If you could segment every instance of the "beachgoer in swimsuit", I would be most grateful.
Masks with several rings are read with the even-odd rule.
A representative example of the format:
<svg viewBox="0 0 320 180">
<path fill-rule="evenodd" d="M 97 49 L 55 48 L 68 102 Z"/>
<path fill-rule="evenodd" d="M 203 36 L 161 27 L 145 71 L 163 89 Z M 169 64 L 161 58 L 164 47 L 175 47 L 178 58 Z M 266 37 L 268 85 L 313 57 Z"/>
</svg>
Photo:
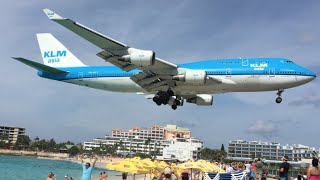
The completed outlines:
<svg viewBox="0 0 320 180">
<path fill-rule="evenodd" d="M 313 158 L 312 162 L 312 166 L 309 167 L 307 173 L 307 179 L 310 180 L 320 180 L 320 170 L 318 166 L 319 162 L 320 161 L 316 158 Z"/>
</svg>

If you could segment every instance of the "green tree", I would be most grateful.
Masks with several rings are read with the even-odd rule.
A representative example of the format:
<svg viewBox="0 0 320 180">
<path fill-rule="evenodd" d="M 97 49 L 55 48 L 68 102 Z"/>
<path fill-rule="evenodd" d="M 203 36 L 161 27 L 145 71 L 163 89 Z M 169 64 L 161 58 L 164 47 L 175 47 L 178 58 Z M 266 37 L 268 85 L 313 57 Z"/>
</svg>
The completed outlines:
<svg viewBox="0 0 320 180">
<path fill-rule="evenodd" d="M 203 159 L 213 161 L 219 161 L 224 160 L 227 155 L 227 153 L 220 150 L 221 149 L 215 149 L 205 148 L 200 151 L 200 159 Z"/>
<path fill-rule="evenodd" d="M 24 149 L 25 147 L 29 147 L 30 145 L 30 141 L 31 143 L 30 137 L 25 135 L 19 135 L 16 142 L 15 147 L 18 149 Z"/>
<path fill-rule="evenodd" d="M 9 140 L 8 135 L 1 134 L 0 137 L 0 148 L 4 148 L 8 146 L 8 144 Z"/>
<path fill-rule="evenodd" d="M 150 146 L 151 138 L 147 138 L 145 141 L 144 146 L 145 144 L 144 148 L 145 150 L 145 154 L 147 154 L 146 150 L 148 146 L 148 151 L 150 154 Z"/>
<path fill-rule="evenodd" d="M 68 148 L 68 153 L 71 155 L 75 155 L 79 153 L 79 148 L 76 146 L 71 147 L 69 150 Z"/>
<path fill-rule="evenodd" d="M 222 144 L 221 147 L 220 151 L 225 152 L 224 144 Z"/>
<path fill-rule="evenodd" d="M 58 152 L 60 148 L 57 147 L 57 144 L 54 139 L 50 139 L 47 143 L 47 145 L 46 145 L 48 149 L 47 150 L 47 151 L 54 152 Z"/>
</svg>

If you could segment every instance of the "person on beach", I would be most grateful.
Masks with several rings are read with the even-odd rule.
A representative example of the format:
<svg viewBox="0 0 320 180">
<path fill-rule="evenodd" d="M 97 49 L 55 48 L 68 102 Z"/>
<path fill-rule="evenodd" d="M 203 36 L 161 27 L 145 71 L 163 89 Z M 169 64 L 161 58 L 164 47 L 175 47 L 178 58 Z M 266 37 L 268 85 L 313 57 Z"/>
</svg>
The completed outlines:
<svg viewBox="0 0 320 180">
<path fill-rule="evenodd" d="M 263 164 L 260 159 L 261 158 L 258 158 L 255 165 L 256 165 L 256 180 L 261 180 L 262 170 Z"/>
<path fill-rule="evenodd" d="M 123 172 L 122 175 L 122 179 L 125 180 L 127 179 L 127 172 Z"/>
<path fill-rule="evenodd" d="M 65 175 L 64 180 L 69 180 L 67 175 Z"/>
<path fill-rule="evenodd" d="M 251 167 L 251 163 L 250 165 L 249 161 L 245 161 L 245 168 L 246 176 L 246 180 L 249 180 L 250 179 Z"/>
<path fill-rule="evenodd" d="M 256 167 L 255 160 L 253 160 L 251 164 L 251 169 L 250 178 L 251 180 L 255 180 L 256 178 Z"/>
<path fill-rule="evenodd" d="M 183 170 L 181 174 L 181 179 L 184 180 L 189 180 L 190 179 L 190 175 L 189 170 Z"/>
<path fill-rule="evenodd" d="M 164 180 L 162 179 L 167 180 L 172 180 L 172 175 L 175 175 L 176 179 L 177 180 L 181 180 L 181 177 L 169 167 L 165 167 L 167 168 L 164 168 L 164 170 L 160 172 L 159 176 L 158 176 L 157 180 Z"/>
<path fill-rule="evenodd" d="M 47 175 L 46 180 L 55 180 L 54 174 L 51 172 L 49 172 L 48 177 Z"/>
<path fill-rule="evenodd" d="M 108 174 L 105 172 L 101 172 L 99 176 L 99 180 L 107 180 Z"/>
<path fill-rule="evenodd" d="M 81 162 L 83 170 L 82 176 L 82 180 L 91 180 L 91 176 L 93 168 L 97 160 L 97 156 L 95 156 L 94 161 L 93 160 L 92 165 L 88 162 L 84 163 L 84 159 L 83 161 L 84 156 L 82 155 L 79 157 L 81 158 Z"/>
<path fill-rule="evenodd" d="M 282 159 L 283 163 L 281 164 L 279 169 L 278 169 L 280 180 L 286 180 L 290 179 L 288 177 L 288 173 L 290 166 L 290 164 L 286 161 L 288 161 L 288 157 L 286 156 L 282 157 Z"/>
<path fill-rule="evenodd" d="M 309 167 L 307 171 L 307 179 L 310 180 L 319 180 L 320 178 L 320 170 L 318 166 L 319 162 L 320 161 L 316 158 L 313 158 L 312 162 L 312 166 Z"/>
</svg>

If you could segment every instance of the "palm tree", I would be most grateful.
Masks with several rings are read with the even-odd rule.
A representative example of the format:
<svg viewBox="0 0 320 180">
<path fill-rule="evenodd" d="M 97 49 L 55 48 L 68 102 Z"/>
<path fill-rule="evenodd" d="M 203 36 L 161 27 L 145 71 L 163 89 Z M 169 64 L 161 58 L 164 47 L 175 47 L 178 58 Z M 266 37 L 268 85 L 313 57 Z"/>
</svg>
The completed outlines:
<svg viewBox="0 0 320 180">
<path fill-rule="evenodd" d="M 145 154 L 147 154 L 146 151 L 146 147 L 148 144 L 148 155 L 150 152 L 150 144 L 151 140 L 149 137 L 147 140 L 146 138 L 144 145 L 145 145 L 144 150 L 145 148 Z"/>
<path fill-rule="evenodd" d="M 139 144 L 137 142 L 136 148 L 136 152 L 139 152 Z"/>
</svg>

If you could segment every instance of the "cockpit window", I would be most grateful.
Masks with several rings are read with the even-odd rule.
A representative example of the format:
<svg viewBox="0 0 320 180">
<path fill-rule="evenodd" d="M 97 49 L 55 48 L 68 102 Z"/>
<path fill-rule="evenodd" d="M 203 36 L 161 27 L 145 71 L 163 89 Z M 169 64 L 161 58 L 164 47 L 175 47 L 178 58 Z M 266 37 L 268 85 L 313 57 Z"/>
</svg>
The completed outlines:
<svg viewBox="0 0 320 180">
<path fill-rule="evenodd" d="M 290 63 L 295 63 L 292 61 L 288 60 L 285 62 Z"/>
</svg>

